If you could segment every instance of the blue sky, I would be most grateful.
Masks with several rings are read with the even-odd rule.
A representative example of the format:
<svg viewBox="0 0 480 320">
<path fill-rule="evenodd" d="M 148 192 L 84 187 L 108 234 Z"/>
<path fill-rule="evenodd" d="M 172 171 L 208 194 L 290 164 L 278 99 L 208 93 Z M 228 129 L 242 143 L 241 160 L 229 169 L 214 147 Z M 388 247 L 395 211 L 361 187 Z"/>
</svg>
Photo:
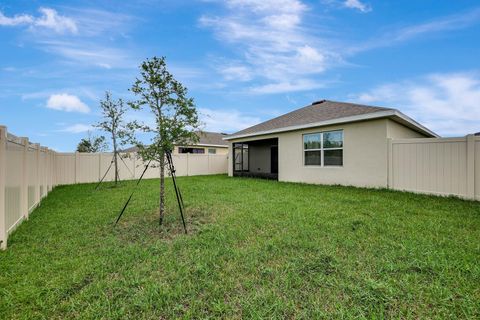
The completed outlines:
<svg viewBox="0 0 480 320">
<path fill-rule="evenodd" d="M 60 151 L 72 151 L 93 123 L 99 120 L 99 100 L 108 89 L 117 97 L 132 99 L 128 91 L 138 73 L 138 66 L 145 58 L 165 55 L 171 72 L 188 87 L 201 113 L 206 130 L 230 133 L 321 99 L 348 101 L 397 108 L 443 136 L 457 136 L 480 131 L 480 3 L 475 1 L 422 0 L 418 1 L 330 0 L 304 1 L 299 0 L 107 1 L 18 1 L 0 1 L 0 123 L 7 126 L 11 132 Z M 148 114 L 129 112 L 128 117 L 148 121 Z"/>
</svg>

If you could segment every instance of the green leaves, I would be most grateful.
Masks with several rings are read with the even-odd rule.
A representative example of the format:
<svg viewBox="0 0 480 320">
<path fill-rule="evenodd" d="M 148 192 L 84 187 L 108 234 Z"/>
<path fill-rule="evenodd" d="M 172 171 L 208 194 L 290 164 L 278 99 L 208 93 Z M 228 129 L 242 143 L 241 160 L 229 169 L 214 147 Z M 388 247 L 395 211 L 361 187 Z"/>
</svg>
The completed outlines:
<svg viewBox="0 0 480 320">
<path fill-rule="evenodd" d="M 77 146 L 77 152 L 88 153 L 92 153 L 105 151 L 107 147 L 106 140 L 104 136 L 94 136 L 89 132 L 87 137 L 82 139 L 81 140 Z"/>
<path fill-rule="evenodd" d="M 94 126 L 108 133 L 112 136 L 112 140 L 113 148 L 116 149 L 116 144 L 125 145 L 129 141 L 132 134 L 131 127 L 126 124 L 124 120 L 124 115 L 127 109 L 123 100 L 119 99 L 116 100 L 112 98 L 112 94 L 107 90 L 105 93 L 105 99 L 100 101 L 100 104 L 103 120 L 95 124 Z"/>
<path fill-rule="evenodd" d="M 193 98 L 188 97 L 188 91 L 186 87 L 174 78 L 167 68 L 165 57 L 154 57 L 144 61 L 140 67 L 140 75 L 135 81 L 130 90 L 138 99 L 127 104 L 135 110 L 147 109 L 151 111 L 155 125 L 150 125 L 139 123 L 135 121 L 130 123 L 129 127 L 137 131 L 154 133 L 150 144 L 146 145 L 137 139 L 133 138 L 131 142 L 139 147 L 139 154 L 145 161 L 152 160 L 161 161 L 166 151 L 173 150 L 174 145 L 191 144 L 198 142 L 198 136 L 195 132 L 199 130 L 200 124 L 196 107 Z"/>
</svg>

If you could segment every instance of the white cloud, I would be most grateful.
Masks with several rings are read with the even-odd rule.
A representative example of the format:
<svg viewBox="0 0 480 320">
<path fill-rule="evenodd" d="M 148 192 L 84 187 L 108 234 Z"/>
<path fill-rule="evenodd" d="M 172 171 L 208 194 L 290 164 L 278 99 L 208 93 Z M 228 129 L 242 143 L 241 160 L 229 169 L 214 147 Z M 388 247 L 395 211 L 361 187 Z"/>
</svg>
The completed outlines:
<svg viewBox="0 0 480 320">
<path fill-rule="evenodd" d="M 356 95 L 354 100 L 365 103 L 373 103 L 396 107 L 433 130 L 443 135 L 463 135 L 480 131 L 480 73 L 448 73 L 446 74 L 432 74 L 418 79 L 382 85 L 367 92 Z"/>
<path fill-rule="evenodd" d="M 77 96 L 64 93 L 60 94 L 54 94 L 49 97 L 47 101 L 46 107 L 51 109 L 69 112 L 73 112 L 88 113 L 90 112 L 90 108 L 77 97 Z"/>
<path fill-rule="evenodd" d="M 259 117 L 246 115 L 242 113 L 237 110 L 217 110 L 206 108 L 199 108 L 200 119 L 205 125 L 205 129 L 209 131 L 224 132 L 235 132 L 259 123 L 262 121 Z"/>
<path fill-rule="evenodd" d="M 480 21 L 480 10 L 479 8 L 463 13 L 444 17 L 428 22 L 415 25 L 404 28 L 399 30 L 396 34 L 393 40 L 398 41 L 408 40 L 423 34 L 446 31 L 462 29 Z"/>
<path fill-rule="evenodd" d="M 219 72 L 223 75 L 226 80 L 233 81 L 248 81 L 252 79 L 253 78 L 252 71 L 248 67 L 240 65 L 228 65 L 219 68 Z"/>
<path fill-rule="evenodd" d="M 87 132 L 92 130 L 94 128 L 90 125 L 82 124 L 75 124 L 68 126 L 58 131 L 60 132 L 75 133 L 73 134 Z"/>
<path fill-rule="evenodd" d="M 375 36 L 372 40 L 364 42 L 364 43 L 349 49 L 348 50 L 350 54 L 356 53 L 382 47 L 386 47 L 390 46 L 420 37 L 439 33 L 441 34 L 448 31 L 459 30 L 469 27 L 480 22 L 480 7 L 472 10 L 458 14 L 442 17 L 426 22 L 412 25 L 386 32 L 383 34 Z"/>
<path fill-rule="evenodd" d="M 213 29 L 218 38 L 233 46 L 236 51 L 242 52 L 241 62 L 226 63 L 224 67 L 220 67 L 220 72 L 226 80 L 259 81 L 264 82 L 262 86 L 274 86 L 282 79 L 288 79 L 292 82 L 312 82 L 311 77 L 325 71 L 338 57 L 330 51 L 326 43 L 317 38 L 310 35 L 309 29 L 305 27 L 303 21 L 304 15 L 309 9 L 304 3 L 298 0 L 248 0 L 244 1 L 236 0 L 229 0 L 224 3 L 229 12 L 223 16 L 204 16 L 200 18 L 200 25 Z M 269 90 L 262 90 L 266 93 L 275 91 Z"/>
<path fill-rule="evenodd" d="M 344 6 L 348 8 L 355 9 L 365 13 L 368 12 L 372 11 L 372 9 L 370 5 L 364 3 L 360 0 L 348 0 L 344 1 Z"/>
<path fill-rule="evenodd" d="M 40 8 L 39 10 L 42 14 L 42 16 L 36 19 L 34 25 L 37 26 L 46 28 L 51 29 L 58 33 L 64 33 L 66 32 L 77 33 L 78 29 L 76 24 L 74 20 L 70 18 L 63 16 L 59 15 L 56 10 L 49 8 Z"/>
<path fill-rule="evenodd" d="M 86 65 L 91 65 L 106 69 L 110 69 L 115 67 L 122 68 L 132 68 L 137 66 L 134 63 L 127 53 L 120 49 L 105 47 L 104 46 L 90 43 L 86 43 L 79 41 L 73 42 L 52 40 L 37 41 L 47 53 L 48 52 L 58 55 L 76 63 L 80 63 Z"/>
<path fill-rule="evenodd" d="M 302 2 L 298 0 L 227 0 L 226 5 L 232 9 L 237 9 L 237 8 L 250 10 L 254 12 L 288 12 L 295 13 L 300 12 L 306 10 L 306 6 Z"/>
<path fill-rule="evenodd" d="M 267 85 L 261 85 L 250 88 L 250 93 L 261 94 L 266 94 L 287 93 L 292 92 L 305 91 L 317 89 L 325 87 L 325 84 L 321 82 L 305 79 L 299 79 L 301 80 L 291 82 L 287 81 L 265 84 Z"/>
<path fill-rule="evenodd" d="M 1 11 L 0 13 L 0 25 L 3 26 L 15 26 L 25 24 L 31 24 L 34 22 L 34 18 L 32 16 L 24 14 L 18 15 L 12 16 L 14 17 L 9 17 L 5 16 Z"/>
<path fill-rule="evenodd" d="M 5 16 L 1 11 L 0 14 L 0 25 L 5 26 L 13 26 L 24 25 L 28 26 L 33 29 L 40 28 L 53 30 L 55 32 L 60 34 L 67 33 L 77 33 L 78 30 L 76 22 L 71 18 L 65 16 L 59 15 L 57 11 L 53 9 L 49 8 L 40 8 L 39 11 L 41 14 L 38 18 L 30 15 L 25 14 L 17 15 L 10 17 Z"/>
</svg>

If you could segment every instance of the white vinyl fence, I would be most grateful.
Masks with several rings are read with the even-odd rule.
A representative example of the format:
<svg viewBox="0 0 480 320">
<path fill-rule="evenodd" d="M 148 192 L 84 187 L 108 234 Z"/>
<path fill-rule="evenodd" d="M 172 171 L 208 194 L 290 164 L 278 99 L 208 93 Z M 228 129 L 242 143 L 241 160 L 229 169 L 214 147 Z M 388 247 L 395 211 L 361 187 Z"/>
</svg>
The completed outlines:
<svg viewBox="0 0 480 320">
<path fill-rule="evenodd" d="M 388 186 L 392 189 L 439 195 L 453 195 L 464 198 L 480 200 L 480 136 L 469 135 L 461 138 L 437 138 L 389 140 L 389 176 Z"/>
<path fill-rule="evenodd" d="M 0 249 L 6 249 L 8 236 L 24 219 L 28 219 L 30 213 L 56 185 L 97 182 L 102 178 L 110 165 L 113 157 L 113 153 L 98 153 L 94 154 L 78 153 L 58 153 L 36 144 L 30 144 L 28 138 L 18 138 L 8 133 L 6 127 L 0 125 Z M 193 154 L 181 154 L 171 156 L 179 176 L 205 175 L 212 174 L 223 174 L 227 172 L 227 155 Z M 119 175 L 121 180 L 129 180 L 139 178 L 144 169 L 145 164 L 133 154 L 125 154 L 118 160 L 119 166 Z M 145 174 L 144 178 L 159 178 L 159 166 L 149 168 Z M 113 166 L 105 177 L 105 181 L 110 181 L 114 179 L 114 171 Z"/>
<path fill-rule="evenodd" d="M 8 234 L 12 232 L 24 219 L 28 219 L 29 214 L 52 189 L 55 185 L 55 152 L 39 145 L 29 143 L 28 138 L 19 138 L 9 134 L 4 126 L 0 126 L 0 248 L 4 249 L 6 247 Z"/>
<path fill-rule="evenodd" d="M 56 178 L 59 185 L 66 184 L 97 182 L 106 174 L 104 181 L 110 181 L 114 180 L 114 169 L 113 164 L 109 171 L 108 169 L 113 160 L 113 153 L 56 153 Z M 176 171 L 177 176 L 187 176 L 217 174 L 223 174 L 227 172 L 227 155 L 197 154 L 173 154 L 172 158 Z M 145 164 L 142 160 L 137 158 L 136 154 L 122 154 L 118 156 L 119 176 L 120 180 L 127 180 L 138 179 L 144 170 Z M 144 179 L 155 178 L 159 178 L 160 173 L 158 164 L 153 162 L 144 175 Z"/>
</svg>

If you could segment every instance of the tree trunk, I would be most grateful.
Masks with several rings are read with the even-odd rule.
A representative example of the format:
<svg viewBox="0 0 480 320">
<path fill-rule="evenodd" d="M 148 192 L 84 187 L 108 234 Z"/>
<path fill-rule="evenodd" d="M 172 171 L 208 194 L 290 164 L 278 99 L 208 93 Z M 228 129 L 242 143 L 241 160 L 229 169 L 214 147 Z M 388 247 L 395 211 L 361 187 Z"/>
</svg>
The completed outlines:
<svg viewBox="0 0 480 320">
<path fill-rule="evenodd" d="M 165 176 L 164 178 L 165 170 L 165 160 L 163 152 L 162 153 L 160 160 L 160 201 L 159 206 L 160 210 L 159 217 L 159 224 L 162 225 L 164 216 L 165 206 Z"/>
</svg>

